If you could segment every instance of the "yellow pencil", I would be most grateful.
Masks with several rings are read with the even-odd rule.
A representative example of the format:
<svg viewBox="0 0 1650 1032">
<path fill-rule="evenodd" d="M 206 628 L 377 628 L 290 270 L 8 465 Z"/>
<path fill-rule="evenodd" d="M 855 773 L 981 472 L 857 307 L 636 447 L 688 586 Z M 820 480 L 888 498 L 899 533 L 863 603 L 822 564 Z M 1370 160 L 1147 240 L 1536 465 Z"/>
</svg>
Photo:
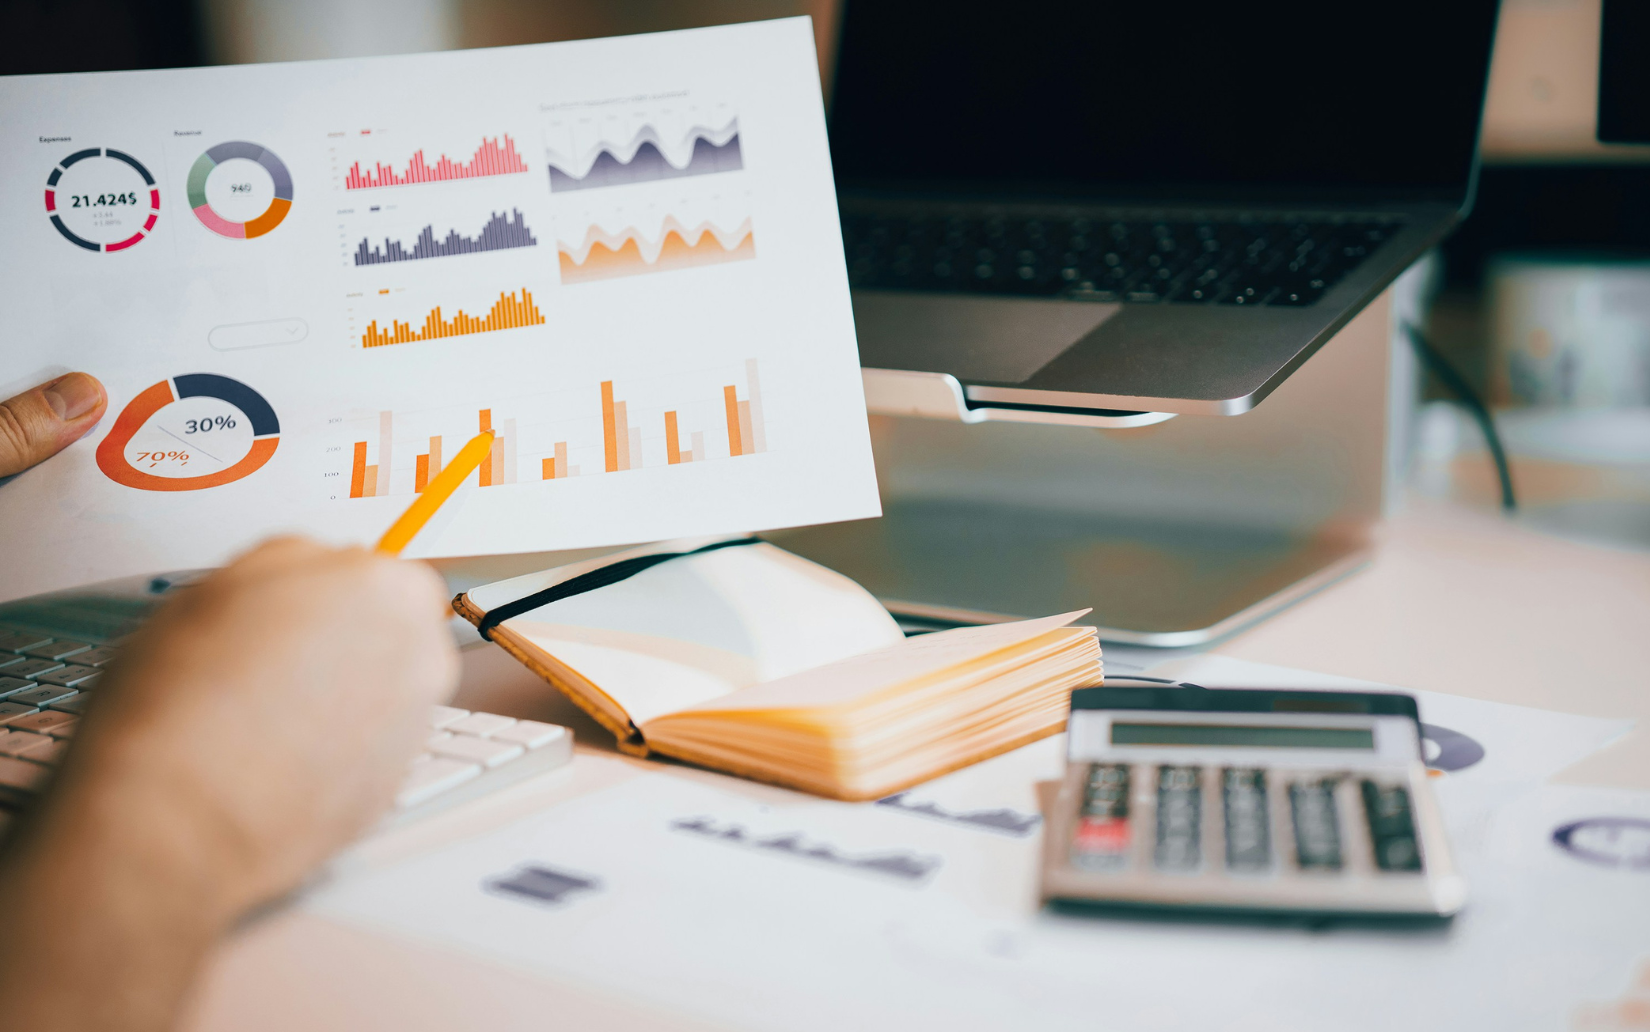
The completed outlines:
<svg viewBox="0 0 1650 1032">
<path fill-rule="evenodd" d="M 471 439 L 437 475 L 429 481 L 424 490 L 377 542 L 376 551 L 390 555 L 398 555 L 454 492 L 471 472 L 487 459 L 495 440 L 494 431 L 486 430 Z"/>
</svg>

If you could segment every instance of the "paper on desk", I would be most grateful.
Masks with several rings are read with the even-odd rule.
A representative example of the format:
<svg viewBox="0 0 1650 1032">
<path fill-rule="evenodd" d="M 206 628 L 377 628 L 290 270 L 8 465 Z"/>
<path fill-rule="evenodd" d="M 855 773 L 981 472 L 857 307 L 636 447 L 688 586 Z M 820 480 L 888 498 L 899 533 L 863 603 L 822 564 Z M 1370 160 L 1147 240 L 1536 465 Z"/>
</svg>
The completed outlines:
<svg viewBox="0 0 1650 1032">
<path fill-rule="evenodd" d="M 1400 1027 L 1554 1029 L 1620 995 L 1636 963 L 1650 954 L 1650 872 L 1643 842 L 1592 831 L 1582 841 L 1615 866 L 1559 847 L 1553 833 L 1581 820 L 1609 817 L 1650 823 L 1650 795 L 1548 786 L 1498 814 L 1488 838 L 1460 858 L 1475 892 L 1470 908 L 1447 929 L 1427 931 L 1324 930 L 1060 918 L 1034 909 L 1036 842 L 870 804 L 839 804 L 714 776 L 672 772 L 644 776 L 385 871 L 334 883 L 306 903 L 323 914 L 404 934 L 556 978 L 607 989 L 702 1021 L 740 1028 L 794 1030 L 1045 1027 L 1055 1029 L 1390 1029 Z M 500 880 L 529 885 L 545 898 L 536 899 L 496 888 Z M 619 763 L 586 754 L 579 763 Z"/>
<path fill-rule="evenodd" d="M 498 433 L 492 458 L 407 554 L 423 556 L 531 552 L 800 525 L 879 513 L 811 26 L 805 17 L 622 38 L 363 59 L 0 79 L 0 224 L 8 325 L 0 359 L 0 398 L 73 368 L 93 372 L 108 386 L 111 407 L 98 432 L 0 489 L 0 521 L 13 548 L 0 572 L 0 599 L 93 580 L 216 563 L 265 534 L 298 529 L 340 542 L 371 542 L 408 504 L 421 484 L 483 427 Z"/>
<path fill-rule="evenodd" d="M 1428 932 L 1329 931 L 1072 919 L 1043 914 L 1036 905 L 1037 821 L 1034 782 L 1060 771 L 1064 736 L 1038 742 L 875 804 L 841 804 L 702 772 L 665 768 L 389 869 L 347 877 L 314 893 L 306 905 L 334 917 L 386 929 L 555 977 L 607 988 L 728 1027 L 782 1030 L 1047 1027 L 1054 1029 L 1320 1029 L 1383 1030 L 1406 1025 L 1507 1030 L 1564 1028 L 1621 996 L 1635 964 L 1650 955 L 1650 795 L 1541 785 L 1542 778 L 1619 733 L 1621 723 L 1428 694 L 1422 709 L 1484 746 L 1484 758 L 1436 781 L 1458 862 L 1473 888 L 1468 910 L 1447 929 Z M 551 887 L 559 902 L 538 901 L 487 886 L 520 875 L 526 866 L 545 869 L 525 883 Z M 1282 685 L 1288 671 L 1247 664 L 1202 668 L 1236 685 L 1246 673 Z M 610 757 L 581 753 L 580 765 L 621 764 Z M 1589 819 L 1571 835 L 1567 849 L 1553 835 Z M 1322 687 L 1338 681 L 1295 672 Z"/>
<path fill-rule="evenodd" d="M 1408 688 L 1213 655 L 1204 655 L 1150 667 L 1149 674 L 1212 687 L 1262 687 L 1400 691 L 1416 697 L 1425 736 L 1424 745 L 1429 763 L 1446 773 L 1438 782 L 1439 791 L 1450 791 L 1444 785 L 1469 785 L 1486 790 L 1530 788 L 1606 746 L 1631 729 L 1632 720 L 1587 717 Z"/>
</svg>

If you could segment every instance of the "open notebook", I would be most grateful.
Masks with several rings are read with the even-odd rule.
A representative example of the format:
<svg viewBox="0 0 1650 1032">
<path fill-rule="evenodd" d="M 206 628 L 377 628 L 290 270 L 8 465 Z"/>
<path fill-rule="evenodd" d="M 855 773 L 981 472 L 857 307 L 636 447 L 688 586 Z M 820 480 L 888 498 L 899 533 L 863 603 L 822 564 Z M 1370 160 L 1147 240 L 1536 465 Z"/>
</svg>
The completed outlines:
<svg viewBox="0 0 1650 1032">
<path fill-rule="evenodd" d="M 644 548 L 478 587 L 455 598 L 454 608 L 510 653 L 565 693 L 617 737 L 621 749 L 641 756 L 651 752 L 843 800 L 876 798 L 1056 732 L 1063 726 L 1071 689 L 1101 683 L 1101 660 L 1094 628 L 1068 626 L 1083 613 L 945 631 L 907 639 L 881 605 L 856 582 L 769 544 L 746 539 L 704 539 Z"/>
</svg>

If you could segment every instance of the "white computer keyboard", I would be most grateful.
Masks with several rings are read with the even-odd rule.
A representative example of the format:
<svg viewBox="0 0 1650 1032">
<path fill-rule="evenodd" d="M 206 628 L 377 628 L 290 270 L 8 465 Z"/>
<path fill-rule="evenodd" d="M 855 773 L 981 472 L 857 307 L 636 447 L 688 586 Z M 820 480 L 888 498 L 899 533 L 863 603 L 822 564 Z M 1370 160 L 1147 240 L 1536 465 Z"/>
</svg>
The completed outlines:
<svg viewBox="0 0 1650 1032">
<path fill-rule="evenodd" d="M 94 703 L 103 669 L 120 654 L 118 645 L 63 638 L 0 625 L 0 830 L 6 822 L 4 810 L 24 807 L 42 791 L 71 742 L 83 711 Z M 567 727 L 444 706 L 433 707 L 426 751 L 415 759 L 397 795 L 388 823 L 400 823 L 421 818 L 571 761 L 573 737 Z"/>
</svg>

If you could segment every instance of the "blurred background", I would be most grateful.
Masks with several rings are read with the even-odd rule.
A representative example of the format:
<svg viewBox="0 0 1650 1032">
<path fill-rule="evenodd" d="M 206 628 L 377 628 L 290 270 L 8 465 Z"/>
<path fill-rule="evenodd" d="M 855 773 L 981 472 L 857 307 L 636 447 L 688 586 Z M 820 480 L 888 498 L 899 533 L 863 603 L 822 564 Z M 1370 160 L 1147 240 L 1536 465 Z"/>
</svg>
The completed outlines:
<svg viewBox="0 0 1650 1032">
<path fill-rule="evenodd" d="M 1650 548 L 1650 132 L 1646 78 L 1612 83 L 1610 70 L 1639 66 L 1650 38 L 1650 4 L 1597 0 L 1503 0 L 1482 138 L 1483 170 L 1474 211 L 1428 268 L 1427 322 L 1436 345 L 1491 405 L 1510 456 L 1523 520 L 1549 532 L 1635 549 Z M 87 71 L 355 56 L 555 41 L 806 14 L 813 16 L 827 89 L 838 0 L 148 0 L 0 0 L 0 73 Z M 1482 434 L 1441 383 L 1429 376 L 1418 385 L 1421 402 L 1407 476 L 1414 491 L 1489 508 L 1499 499 Z"/>
</svg>

